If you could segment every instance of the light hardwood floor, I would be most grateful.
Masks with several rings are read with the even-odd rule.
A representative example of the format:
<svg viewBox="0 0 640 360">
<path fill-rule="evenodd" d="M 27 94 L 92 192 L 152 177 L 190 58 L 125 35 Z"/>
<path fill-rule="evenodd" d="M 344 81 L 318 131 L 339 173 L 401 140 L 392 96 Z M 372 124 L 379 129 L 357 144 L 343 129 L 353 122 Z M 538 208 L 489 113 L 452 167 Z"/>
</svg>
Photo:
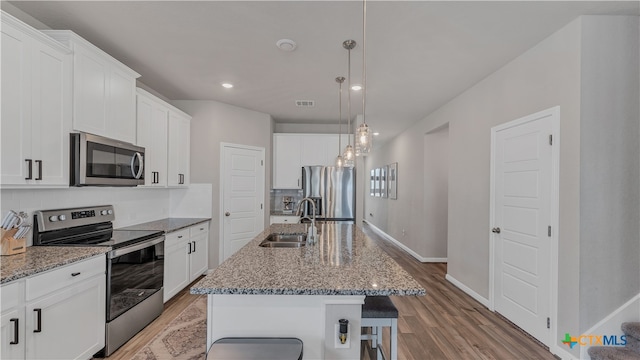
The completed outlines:
<svg viewBox="0 0 640 360">
<path fill-rule="evenodd" d="M 363 230 L 370 237 L 423 286 L 427 291 L 427 295 L 422 297 L 391 297 L 399 311 L 398 328 L 398 357 L 402 360 L 449 359 L 453 360 L 472 359 L 499 359 L 504 360 L 527 359 L 543 359 L 555 360 L 554 356 L 542 345 L 499 315 L 492 312 L 445 280 L 446 264 L 440 263 L 421 263 L 398 247 L 382 238 L 365 225 Z M 110 360 L 122 360 L 129 359 L 197 298 L 197 295 L 190 295 L 187 288 L 166 303 L 161 316 L 108 358 Z M 366 343 L 362 343 L 362 360 L 375 360 L 375 354 Z M 384 338 L 385 344 L 388 340 L 388 331 Z M 388 355 L 388 348 L 383 346 L 384 351 Z"/>
</svg>

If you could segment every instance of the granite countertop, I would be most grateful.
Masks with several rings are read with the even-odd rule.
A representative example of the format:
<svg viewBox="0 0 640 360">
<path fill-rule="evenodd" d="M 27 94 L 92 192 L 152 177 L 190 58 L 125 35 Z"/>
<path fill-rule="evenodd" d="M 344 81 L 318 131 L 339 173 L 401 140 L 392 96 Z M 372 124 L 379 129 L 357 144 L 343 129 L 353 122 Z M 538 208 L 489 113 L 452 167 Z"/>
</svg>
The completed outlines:
<svg viewBox="0 0 640 360">
<path fill-rule="evenodd" d="M 69 264 L 92 257 L 105 254 L 112 249 L 109 247 L 95 247 L 49 246 L 29 246 L 24 253 L 0 257 L 0 284 L 6 283 Z"/>
<path fill-rule="evenodd" d="M 139 224 L 125 227 L 118 229 L 119 230 L 158 230 L 163 232 L 168 233 L 183 229 L 201 223 L 212 220 L 209 218 L 166 218 L 164 219 L 158 220 Z"/>
<path fill-rule="evenodd" d="M 255 294 L 280 295 L 425 295 L 425 289 L 420 285 L 356 226 L 352 224 L 339 224 L 326 223 L 319 225 L 320 233 L 317 244 L 296 248 L 274 248 L 260 247 L 259 243 L 271 233 L 305 233 L 305 224 L 273 224 L 192 287 L 191 294 Z"/>
</svg>

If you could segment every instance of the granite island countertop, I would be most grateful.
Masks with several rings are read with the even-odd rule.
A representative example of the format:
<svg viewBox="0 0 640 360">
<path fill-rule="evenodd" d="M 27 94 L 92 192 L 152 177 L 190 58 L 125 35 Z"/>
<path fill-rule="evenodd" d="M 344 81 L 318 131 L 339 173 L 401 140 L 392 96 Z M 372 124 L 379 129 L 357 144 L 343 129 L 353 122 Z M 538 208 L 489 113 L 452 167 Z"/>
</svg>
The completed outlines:
<svg viewBox="0 0 640 360">
<path fill-rule="evenodd" d="M 119 230 L 154 230 L 163 231 L 164 233 L 168 233 L 180 230 L 198 224 L 212 220 L 209 218 L 166 218 L 164 219 L 142 223 L 125 227 L 118 229 Z"/>
<path fill-rule="evenodd" d="M 84 246 L 80 247 L 66 246 L 29 246 L 24 253 L 0 257 L 0 284 L 4 284 L 16 280 L 40 273 L 95 256 L 103 255 L 110 251 L 111 247 L 90 247 Z"/>
<path fill-rule="evenodd" d="M 317 244 L 304 246 L 300 248 L 274 248 L 260 247 L 259 243 L 272 233 L 304 233 L 306 224 L 273 224 L 193 286 L 190 290 L 192 294 L 250 294 L 273 295 L 366 295 L 370 296 L 407 295 L 425 295 L 425 289 L 370 239 L 356 225 L 326 223 L 318 225 L 320 232 Z"/>
</svg>

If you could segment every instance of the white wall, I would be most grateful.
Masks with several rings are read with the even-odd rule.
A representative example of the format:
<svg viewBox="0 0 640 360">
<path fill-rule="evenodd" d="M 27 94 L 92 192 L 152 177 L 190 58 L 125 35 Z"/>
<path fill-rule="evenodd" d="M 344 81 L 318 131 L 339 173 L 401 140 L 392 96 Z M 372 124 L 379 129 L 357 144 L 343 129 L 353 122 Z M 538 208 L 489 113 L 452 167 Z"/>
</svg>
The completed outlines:
<svg viewBox="0 0 640 360">
<path fill-rule="evenodd" d="M 271 186 L 272 138 L 273 122 L 270 115 L 249 110 L 214 101 L 201 101 L 182 100 L 171 102 L 176 106 L 192 116 L 191 127 L 191 181 L 197 183 L 208 183 L 213 184 L 211 202 L 212 217 L 211 232 L 209 247 L 209 268 L 217 266 L 219 257 L 220 201 L 219 195 L 220 183 L 220 143 L 224 142 L 265 148 L 265 209 L 269 209 L 269 190 Z M 265 227 L 269 224 L 269 211 L 265 211 Z"/>
</svg>

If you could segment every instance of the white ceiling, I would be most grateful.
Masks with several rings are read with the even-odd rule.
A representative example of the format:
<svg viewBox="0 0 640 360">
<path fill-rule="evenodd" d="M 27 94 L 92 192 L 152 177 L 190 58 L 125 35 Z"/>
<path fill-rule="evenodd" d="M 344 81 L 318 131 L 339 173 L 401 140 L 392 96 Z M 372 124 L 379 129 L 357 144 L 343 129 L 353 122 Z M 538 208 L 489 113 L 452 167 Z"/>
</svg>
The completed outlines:
<svg viewBox="0 0 640 360">
<path fill-rule="evenodd" d="M 359 44 L 352 52 L 352 83 L 360 83 L 362 78 L 362 1 L 11 1 L 10 3 L 53 29 L 71 29 L 140 73 L 142 82 L 172 100 L 214 100 L 270 114 L 278 122 L 295 122 L 338 123 L 338 87 L 334 77 L 347 74 L 347 51 L 342 48 L 342 41 L 353 38 Z M 639 1 L 568 2 L 548 1 L 533 2 L 507 1 L 488 2 L 480 1 L 367 1 L 367 95 L 366 118 L 372 128 L 382 133 L 378 141 L 389 139 L 536 44 L 581 14 L 640 15 Z M 281 38 L 293 39 L 299 46 L 294 52 L 283 52 L 274 45 Z M 352 95 L 352 115 L 362 112 L 361 94 Z M 294 100 L 316 100 L 315 108 L 297 108 Z M 229 90 L 220 87 L 221 82 L 231 82 L 236 86 Z M 346 99 L 343 113 L 346 118 Z"/>
</svg>

